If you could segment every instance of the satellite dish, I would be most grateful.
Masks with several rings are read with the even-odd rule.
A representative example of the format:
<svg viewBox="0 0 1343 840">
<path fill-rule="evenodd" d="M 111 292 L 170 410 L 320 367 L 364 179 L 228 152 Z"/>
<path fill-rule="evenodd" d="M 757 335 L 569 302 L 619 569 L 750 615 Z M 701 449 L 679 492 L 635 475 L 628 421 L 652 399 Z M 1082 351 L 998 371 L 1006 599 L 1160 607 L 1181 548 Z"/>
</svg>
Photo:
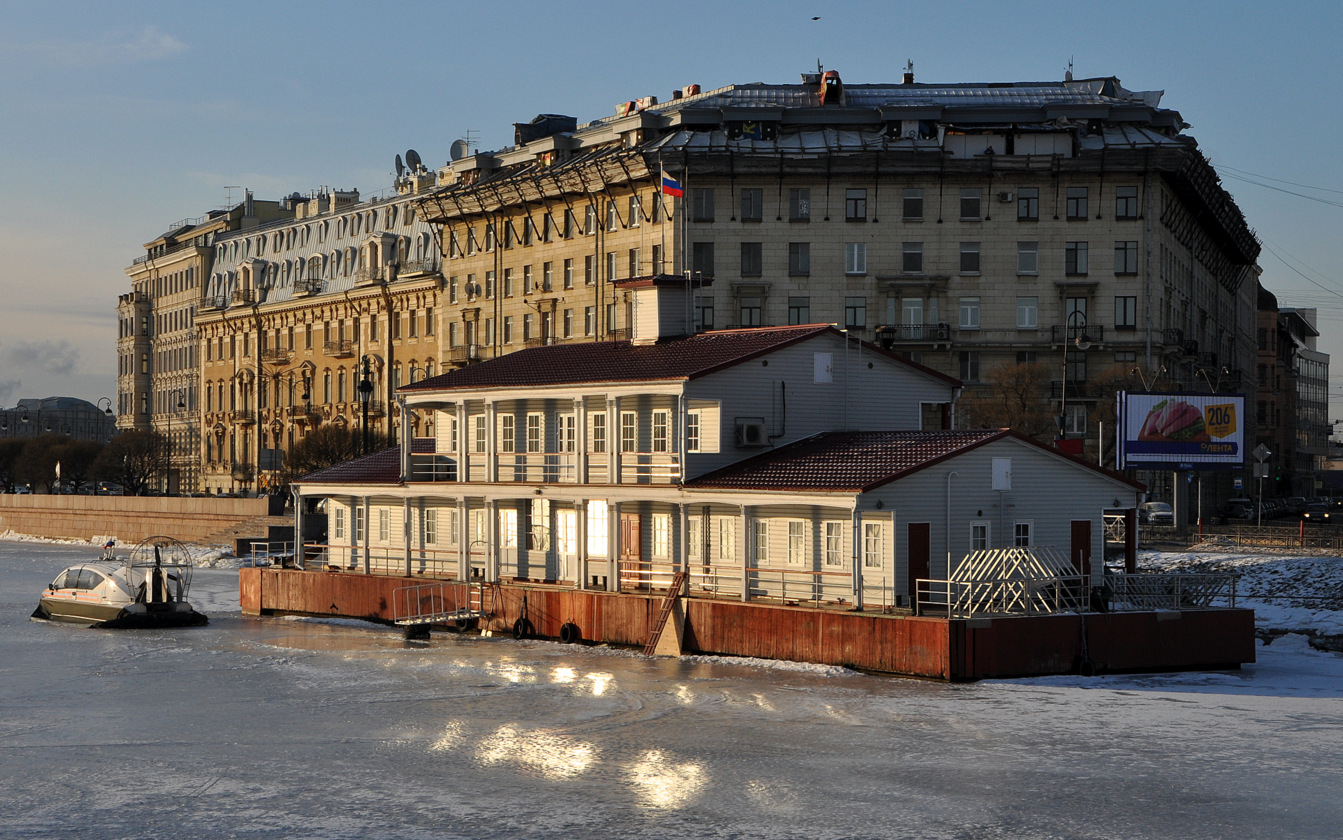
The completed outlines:
<svg viewBox="0 0 1343 840">
<path fill-rule="evenodd" d="M 395 169 L 397 177 L 402 177 L 405 171 L 405 167 L 400 154 L 395 155 Z"/>
<path fill-rule="evenodd" d="M 406 151 L 405 161 L 406 165 L 413 171 L 418 171 L 421 167 L 421 159 L 418 153 L 412 149 Z"/>
<path fill-rule="evenodd" d="M 458 139 L 453 142 L 450 147 L 450 159 L 455 161 L 461 159 L 467 155 L 469 151 L 469 143 L 463 139 Z"/>
</svg>

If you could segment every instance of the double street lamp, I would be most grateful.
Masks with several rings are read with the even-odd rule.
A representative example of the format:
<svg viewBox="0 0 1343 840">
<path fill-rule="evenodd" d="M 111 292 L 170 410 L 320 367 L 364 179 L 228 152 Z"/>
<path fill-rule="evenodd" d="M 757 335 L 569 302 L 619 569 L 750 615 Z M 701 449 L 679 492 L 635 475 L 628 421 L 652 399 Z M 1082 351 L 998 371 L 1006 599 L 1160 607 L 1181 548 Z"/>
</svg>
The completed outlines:
<svg viewBox="0 0 1343 840">
<path fill-rule="evenodd" d="M 361 455 L 367 455 L 369 447 L 369 418 L 370 400 L 374 387 L 371 381 L 371 355 L 365 354 L 360 358 L 362 378 L 357 386 L 362 409 L 362 438 Z"/>
<path fill-rule="evenodd" d="M 1091 344 L 1086 334 L 1086 328 L 1087 320 L 1084 312 L 1080 310 L 1074 310 L 1068 314 L 1066 322 L 1068 343 L 1075 347 L 1077 351 L 1084 352 L 1090 348 Z M 1067 393 L 1069 385 L 1069 351 L 1065 344 L 1061 401 L 1061 413 L 1059 417 L 1059 439 L 1064 440 L 1067 435 Z"/>
</svg>

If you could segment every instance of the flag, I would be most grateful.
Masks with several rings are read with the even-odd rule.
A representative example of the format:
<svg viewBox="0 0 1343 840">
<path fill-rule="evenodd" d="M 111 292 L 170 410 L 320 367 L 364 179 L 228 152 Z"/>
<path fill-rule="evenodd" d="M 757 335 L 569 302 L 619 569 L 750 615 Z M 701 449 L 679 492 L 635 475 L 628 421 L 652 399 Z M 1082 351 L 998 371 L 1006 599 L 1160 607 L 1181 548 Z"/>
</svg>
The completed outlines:
<svg viewBox="0 0 1343 840">
<path fill-rule="evenodd" d="M 682 197 L 683 191 L 678 181 L 664 173 L 662 176 L 662 193 L 668 195 L 675 197 Z"/>
</svg>

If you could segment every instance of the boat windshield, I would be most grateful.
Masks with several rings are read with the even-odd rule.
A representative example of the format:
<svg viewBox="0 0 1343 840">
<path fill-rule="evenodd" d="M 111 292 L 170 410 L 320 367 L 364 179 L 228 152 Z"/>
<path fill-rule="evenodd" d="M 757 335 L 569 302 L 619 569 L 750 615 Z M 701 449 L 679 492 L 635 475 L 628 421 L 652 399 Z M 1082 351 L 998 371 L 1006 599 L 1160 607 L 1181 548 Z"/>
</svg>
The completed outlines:
<svg viewBox="0 0 1343 840">
<path fill-rule="evenodd" d="M 104 582 L 105 578 L 99 571 L 86 567 L 79 567 L 66 570 L 53 581 L 51 589 L 95 589 Z"/>
</svg>

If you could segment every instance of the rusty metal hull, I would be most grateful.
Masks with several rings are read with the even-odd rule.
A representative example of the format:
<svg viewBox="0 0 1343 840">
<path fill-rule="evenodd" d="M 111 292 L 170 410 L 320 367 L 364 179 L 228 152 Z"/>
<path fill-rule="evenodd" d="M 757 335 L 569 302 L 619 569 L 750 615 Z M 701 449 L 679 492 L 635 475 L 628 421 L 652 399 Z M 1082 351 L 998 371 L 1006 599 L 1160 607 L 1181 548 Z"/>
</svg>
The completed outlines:
<svg viewBox="0 0 1343 840">
<path fill-rule="evenodd" d="M 1254 661 L 1253 611 L 1240 608 L 955 620 L 690 598 L 686 603 L 685 652 L 801 661 L 952 681 L 1089 672 L 1183 670 L 1235 668 Z M 502 582 L 492 589 L 480 629 L 506 634 L 524 617 L 537 637 L 559 639 L 566 623 L 576 625 L 585 641 L 642 647 L 656 619 L 663 595 L 598 592 Z M 394 589 L 425 582 L 421 579 L 318 571 L 248 568 L 240 570 L 240 603 L 245 615 L 296 614 L 361 618 L 391 624 Z"/>
</svg>

